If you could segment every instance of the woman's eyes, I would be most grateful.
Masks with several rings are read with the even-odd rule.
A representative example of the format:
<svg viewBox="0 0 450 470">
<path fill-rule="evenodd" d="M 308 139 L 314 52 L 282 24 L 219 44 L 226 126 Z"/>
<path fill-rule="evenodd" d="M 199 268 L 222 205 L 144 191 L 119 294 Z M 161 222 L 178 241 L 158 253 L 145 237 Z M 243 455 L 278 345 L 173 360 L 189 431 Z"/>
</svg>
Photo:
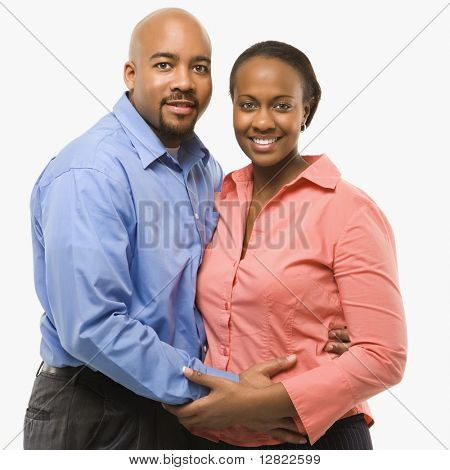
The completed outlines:
<svg viewBox="0 0 450 470">
<path fill-rule="evenodd" d="M 240 104 L 240 108 L 244 110 L 252 110 L 256 108 L 256 105 L 254 103 L 248 102 L 244 102 Z"/>
<path fill-rule="evenodd" d="M 290 110 L 292 106 L 290 104 L 286 103 L 278 103 L 275 107 L 275 109 L 280 109 L 278 110 L 286 111 Z"/>
<path fill-rule="evenodd" d="M 257 108 L 259 106 L 255 103 L 249 102 L 244 102 L 240 104 L 240 108 L 244 110 L 253 110 Z M 281 111 L 289 111 L 292 107 L 290 104 L 286 103 L 278 103 L 272 107 L 275 109 Z"/>
</svg>

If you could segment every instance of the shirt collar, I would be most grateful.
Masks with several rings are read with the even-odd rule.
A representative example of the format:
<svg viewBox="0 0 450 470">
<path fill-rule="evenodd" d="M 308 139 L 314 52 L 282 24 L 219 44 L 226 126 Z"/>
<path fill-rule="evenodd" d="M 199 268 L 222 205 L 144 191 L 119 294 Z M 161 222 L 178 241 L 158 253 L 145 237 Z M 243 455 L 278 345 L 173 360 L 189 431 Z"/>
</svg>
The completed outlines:
<svg viewBox="0 0 450 470">
<path fill-rule="evenodd" d="M 126 91 L 114 106 L 113 113 L 120 123 L 136 149 L 142 162 L 143 167 L 146 168 L 156 160 L 165 155 L 166 149 L 154 132 L 141 116 L 129 100 Z M 202 159 L 204 165 L 206 166 L 210 157 L 210 153 L 195 133 L 192 137 L 183 142 L 180 147 L 181 153 L 188 153 L 189 166 L 192 167 L 198 160 Z"/>
<path fill-rule="evenodd" d="M 205 167 L 208 162 L 210 157 L 210 153 L 209 151 L 200 139 L 195 133 L 191 138 L 186 140 L 182 142 L 180 149 L 183 153 L 185 152 L 191 155 L 194 164 L 201 159 Z"/>
<path fill-rule="evenodd" d="M 341 174 L 337 168 L 325 153 L 320 155 L 302 156 L 310 165 L 292 181 L 285 185 L 286 188 L 297 184 L 303 179 L 308 180 L 326 189 L 334 189 L 340 179 Z M 235 171 L 227 175 L 224 179 L 222 191 L 225 193 L 232 189 L 233 183 L 237 184 L 241 182 L 248 182 L 253 180 L 253 176 L 252 163 L 243 168 Z"/>
</svg>

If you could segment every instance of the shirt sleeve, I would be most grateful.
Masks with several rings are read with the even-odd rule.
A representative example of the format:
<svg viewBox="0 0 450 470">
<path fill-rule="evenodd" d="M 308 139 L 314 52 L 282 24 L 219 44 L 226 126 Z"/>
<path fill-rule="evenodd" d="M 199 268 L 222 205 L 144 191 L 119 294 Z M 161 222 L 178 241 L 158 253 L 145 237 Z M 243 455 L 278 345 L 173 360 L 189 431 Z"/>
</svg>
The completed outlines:
<svg viewBox="0 0 450 470">
<path fill-rule="evenodd" d="M 407 340 L 403 306 L 399 288 L 394 237 L 388 221 L 379 209 L 374 205 L 361 207 L 351 218 L 335 247 L 334 273 L 347 326 L 352 345 L 350 350 L 326 364 L 282 381 L 295 407 L 312 444 L 325 434 L 328 428 L 354 406 L 399 382 L 403 375 L 406 362 Z"/>
<path fill-rule="evenodd" d="M 131 194 L 126 186 L 99 171 L 90 169 L 72 169 L 56 178 L 46 188 L 41 200 L 43 241 L 45 247 L 46 283 L 49 303 L 61 344 L 66 351 L 78 360 L 103 373 L 139 395 L 170 404 L 181 404 L 209 393 L 207 389 L 186 379 L 181 371 L 183 366 L 238 381 L 236 375 L 208 368 L 198 359 L 190 357 L 186 352 L 161 341 L 154 329 L 139 320 L 139 311 L 130 316 L 129 308 L 133 291 L 133 284 L 130 273 L 133 251 L 132 234 L 136 224 L 135 210 Z"/>
<path fill-rule="evenodd" d="M 223 178 L 224 176 L 223 171 L 221 165 L 216 161 L 218 160 L 213 159 L 215 168 L 215 177 L 214 192 L 220 192 L 222 188 Z"/>
</svg>

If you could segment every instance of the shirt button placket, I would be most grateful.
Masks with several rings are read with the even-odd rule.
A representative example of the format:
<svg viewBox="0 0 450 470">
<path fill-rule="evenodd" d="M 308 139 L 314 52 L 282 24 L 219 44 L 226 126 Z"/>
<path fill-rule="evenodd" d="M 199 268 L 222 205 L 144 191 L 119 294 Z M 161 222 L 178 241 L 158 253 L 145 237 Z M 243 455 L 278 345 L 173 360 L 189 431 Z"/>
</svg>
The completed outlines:
<svg viewBox="0 0 450 470">
<path fill-rule="evenodd" d="M 202 240 L 202 233 L 201 229 L 199 225 L 199 205 L 196 193 L 190 186 L 190 180 L 192 180 L 191 170 L 185 178 L 185 185 L 187 193 L 193 214 L 197 233 L 199 238 L 199 248 L 200 252 L 199 255 L 200 263 L 203 257 Z"/>
</svg>

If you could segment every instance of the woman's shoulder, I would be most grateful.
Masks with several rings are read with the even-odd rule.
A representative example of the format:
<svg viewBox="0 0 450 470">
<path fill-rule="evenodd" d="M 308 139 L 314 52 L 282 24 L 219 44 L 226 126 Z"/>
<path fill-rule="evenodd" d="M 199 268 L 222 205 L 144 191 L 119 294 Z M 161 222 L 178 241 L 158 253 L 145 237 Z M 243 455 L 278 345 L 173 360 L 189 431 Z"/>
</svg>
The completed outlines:
<svg viewBox="0 0 450 470">
<path fill-rule="evenodd" d="M 336 198 L 340 204 L 345 203 L 349 205 L 354 209 L 357 209 L 363 206 L 370 206 L 377 207 L 377 204 L 373 198 L 365 191 L 359 187 L 342 178 L 341 178 L 336 186 L 335 190 Z"/>
<path fill-rule="evenodd" d="M 392 229 L 386 216 L 382 209 L 368 193 L 359 187 L 341 178 L 336 187 L 336 205 L 335 210 L 341 213 L 344 227 L 349 228 L 349 226 L 363 224 L 367 225 L 368 223 L 373 224 L 383 229 L 384 232 L 391 233 Z"/>
</svg>

